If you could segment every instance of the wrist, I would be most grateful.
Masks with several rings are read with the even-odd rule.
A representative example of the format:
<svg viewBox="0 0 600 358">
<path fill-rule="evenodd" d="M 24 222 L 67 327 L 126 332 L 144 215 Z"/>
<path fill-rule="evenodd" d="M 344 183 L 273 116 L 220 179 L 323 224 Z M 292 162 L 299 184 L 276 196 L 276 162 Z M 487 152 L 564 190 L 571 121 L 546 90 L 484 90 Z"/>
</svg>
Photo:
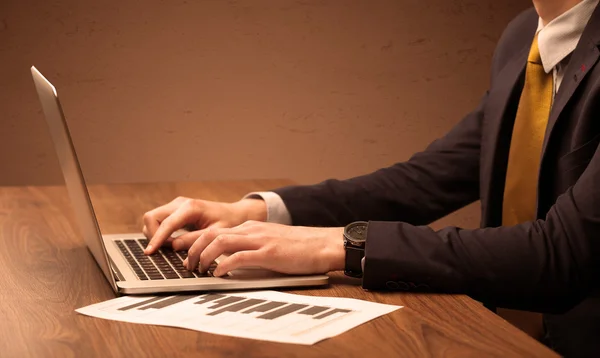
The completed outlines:
<svg viewBox="0 0 600 358">
<path fill-rule="evenodd" d="M 233 204 L 239 209 L 244 220 L 242 221 L 249 221 L 249 220 L 266 222 L 267 218 L 267 206 L 264 200 L 260 199 L 261 198 L 255 199 L 247 198 L 249 199 L 243 199 Z"/>
<path fill-rule="evenodd" d="M 328 263 L 328 271 L 339 271 L 344 269 L 345 265 L 345 252 L 343 240 L 343 234 L 344 230 L 343 226 L 338 228 L 327 228 L 327 239 L 328 243 L 327 248 L 325 251 L 325 257 L 324 261 Z"/>
</svg>

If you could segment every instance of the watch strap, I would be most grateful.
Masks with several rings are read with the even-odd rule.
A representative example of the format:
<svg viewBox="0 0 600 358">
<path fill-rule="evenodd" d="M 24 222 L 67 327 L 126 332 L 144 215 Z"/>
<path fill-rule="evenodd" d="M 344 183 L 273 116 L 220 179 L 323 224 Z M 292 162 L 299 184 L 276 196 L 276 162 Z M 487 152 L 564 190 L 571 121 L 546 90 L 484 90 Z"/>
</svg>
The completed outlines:
<svg viewBox="0 0 600 358">
<path fill-rule="evenodd" d="M 364 249 L 352 247 L 350 246 L 346 246 L 345 267 L 344 273 L 348 276 L 355 277 L 359 278 L 363 276 L 362 264 L 361 262 L 364 256 Z"/>
</svg>

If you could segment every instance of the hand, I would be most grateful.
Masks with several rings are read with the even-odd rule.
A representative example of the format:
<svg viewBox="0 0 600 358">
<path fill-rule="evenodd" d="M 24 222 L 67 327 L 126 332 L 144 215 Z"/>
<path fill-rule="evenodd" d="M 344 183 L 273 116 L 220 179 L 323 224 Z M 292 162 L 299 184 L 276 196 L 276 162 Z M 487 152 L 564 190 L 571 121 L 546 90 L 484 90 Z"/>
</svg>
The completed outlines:
<svg viewBox="0 0 600 358">
<path fill-rule="evenodd" d="M 219 263 L 213 274 L 217 276 L 221 276 L 234 269 L 245 267 L 257 267 L 288 274 L 312 274 L 323 273 L 344 268 L 345 252 L 343 245 L 343 228 L 321 228 L 288 226 L 279 224 L 250 221 L 233 228 L 211 228 L 204 231 L 188 250 L 188 257 L 183 264 L 190 270 L 194 270 L 199 263 L 201 272 L 207 270 L 215 259 L 226 252 L 232 254 Z"/>
<path fill-rule="evenodd" d="M 143 218 L 144 224 L 143 233 L 150 240 L 144 252 L 148 254 L 152 254 L 165 243 L 170 244 L 175 251 L 190 247 L 206 228 L 223 228 L 237 226 L 248 220 L 266 220 L 267 213 L 266 205 L 262 199 L 244 199 L 234 203 L 224 203 L 179 197 L 169 203 L 145 213 Z M 185 227 L 192 227 L 192 231 L 175 238 L 171 237 L 174 232 Z"/>
</svg>

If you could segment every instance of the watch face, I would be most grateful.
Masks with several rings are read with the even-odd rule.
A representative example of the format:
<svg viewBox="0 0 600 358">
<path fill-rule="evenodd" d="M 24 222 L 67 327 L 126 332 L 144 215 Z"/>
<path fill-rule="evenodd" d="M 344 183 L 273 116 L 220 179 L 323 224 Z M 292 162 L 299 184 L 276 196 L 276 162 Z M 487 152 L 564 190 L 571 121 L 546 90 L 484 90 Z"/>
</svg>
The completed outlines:
<svg viewBox="0 0 600 358">
<path fill-rule="evenodd" d="M 367 222 L 355 222 L 350 224 L 345 228 L 344 235 L 348 241 L 349 241 L 354 245 L 358 245 L 362 246 L 362 245 L 366 240 Z"/>
</svg>

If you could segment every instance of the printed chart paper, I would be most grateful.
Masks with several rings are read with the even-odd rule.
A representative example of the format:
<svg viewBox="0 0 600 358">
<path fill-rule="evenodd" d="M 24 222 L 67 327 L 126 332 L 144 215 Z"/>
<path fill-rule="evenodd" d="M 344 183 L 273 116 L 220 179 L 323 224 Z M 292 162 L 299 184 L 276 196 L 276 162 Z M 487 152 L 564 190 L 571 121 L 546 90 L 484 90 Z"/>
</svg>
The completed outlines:
<svg viewBox="0 0 600 358">
<path fill-rule="evenodd" d="M 310 345 L 340 334 L 377 317 L 394 311 L 402 307 L 354 299 L 297 295 L 273 291 L 254 291 L 256 292 L 212 293 L 196 295 L 154 296 L 125 296 L 77 309 L 77 313 L 105 319 L 135 323 L 177 327 L 230 336 L 278 342 Z"/>
</svg>

